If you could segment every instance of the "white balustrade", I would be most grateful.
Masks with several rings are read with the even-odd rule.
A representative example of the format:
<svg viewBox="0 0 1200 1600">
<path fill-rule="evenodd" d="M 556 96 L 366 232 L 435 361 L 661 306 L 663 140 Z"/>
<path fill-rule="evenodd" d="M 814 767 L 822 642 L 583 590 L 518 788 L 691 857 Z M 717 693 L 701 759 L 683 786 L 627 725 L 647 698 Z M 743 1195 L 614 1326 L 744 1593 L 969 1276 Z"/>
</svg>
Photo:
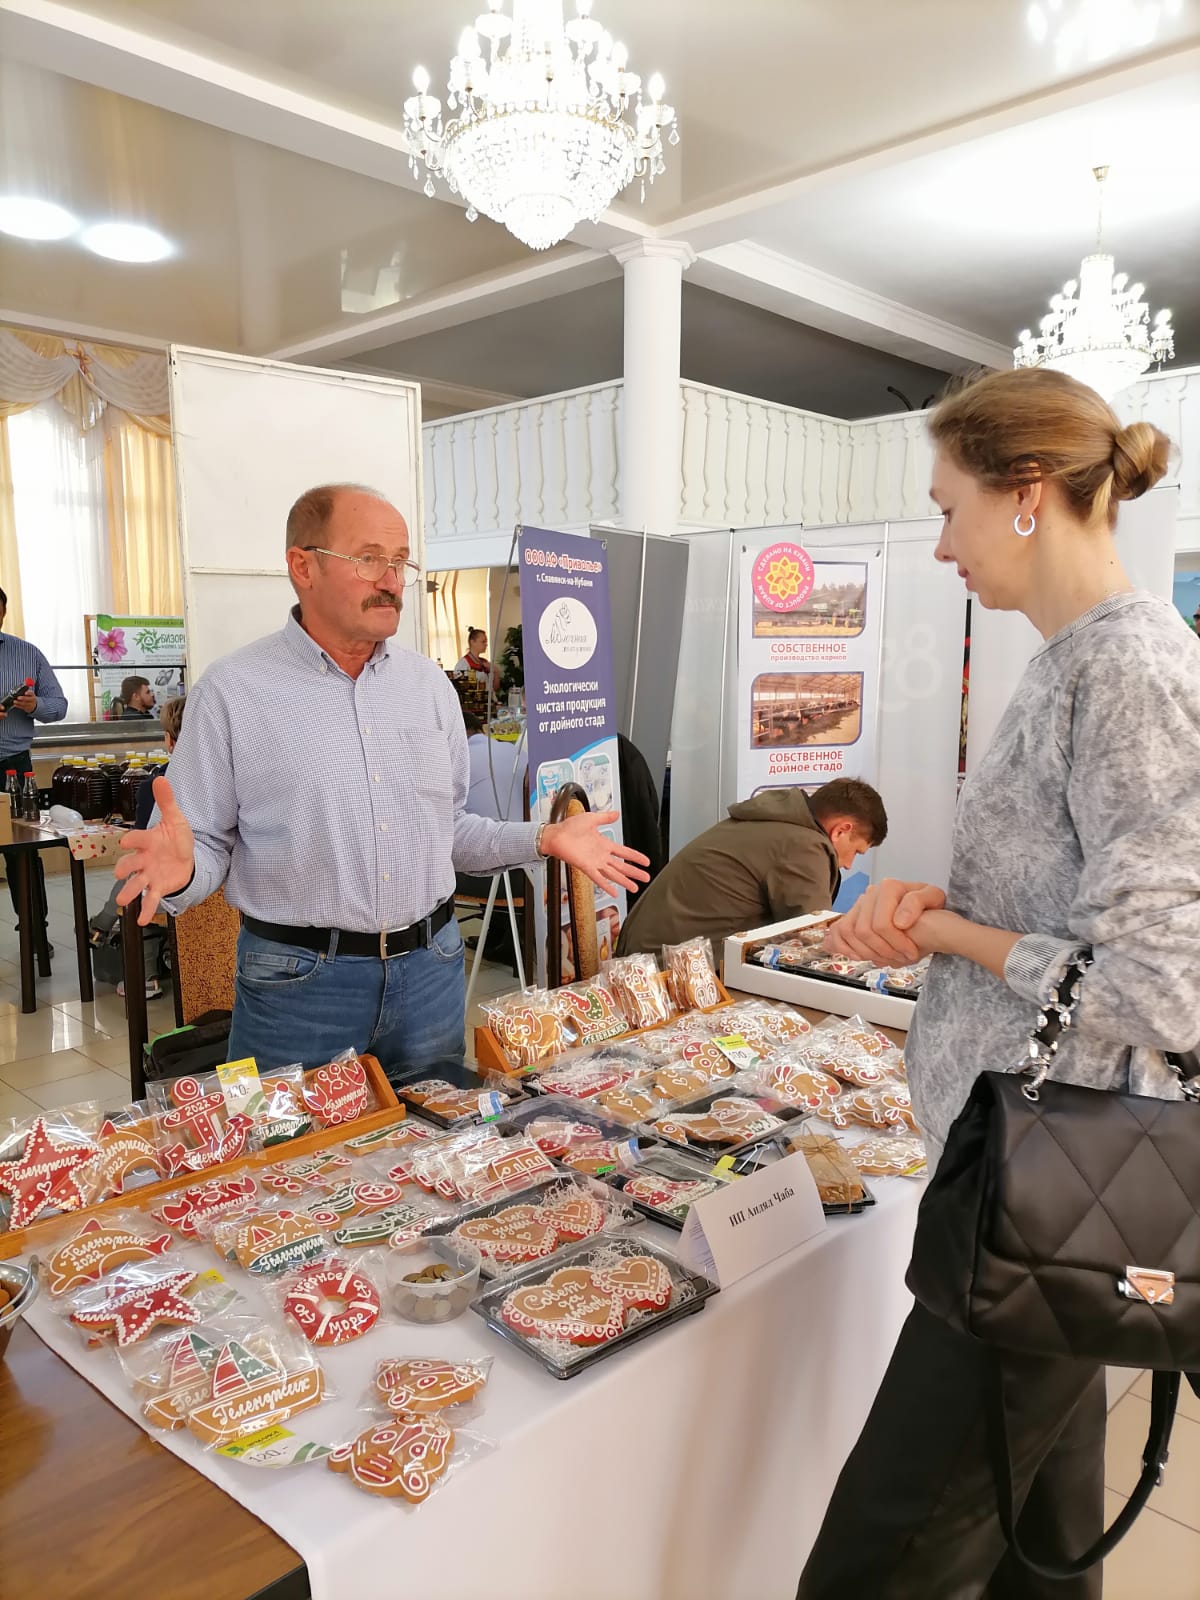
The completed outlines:
<svg viewBox="0 0 1200 1600">
<path fill-rule="evenodd" d="M 685 381 L 681 385 L 680 526 L 687 528 L 853 523 L 919 517 L 932 512 L 928 491 L 932 452 L 922 411 L 849 422 Z M 623 385 L 613 382 L 428 423 L 424 426 L 426 543 L 510 531 L 517 521 L 559 529 L 620 520 L 620 421 Z M 1163 428 L 1179 447 L 1168 480 L 1180 485 L 1178 548 L 1200 550 L 1200 367 L 1156 374 L 1118 395 L 1117 408 L 1124 420 L 1147 418 Z"/>
</svg>

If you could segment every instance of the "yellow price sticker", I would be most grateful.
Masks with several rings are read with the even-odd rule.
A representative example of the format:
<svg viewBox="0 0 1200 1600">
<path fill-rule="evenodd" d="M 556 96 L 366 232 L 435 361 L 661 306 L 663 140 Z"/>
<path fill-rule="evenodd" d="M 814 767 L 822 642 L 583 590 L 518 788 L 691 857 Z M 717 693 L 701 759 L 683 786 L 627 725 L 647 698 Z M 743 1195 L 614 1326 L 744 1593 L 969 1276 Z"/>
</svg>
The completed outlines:
<svg viewBox="0 0 1200 1600">
<path fill-rule="evenodd" d="M 232 1115 L 257 1109 L 263 1103 L 262 1089 L 255 1058 L 246 1058 L 218 1066 L 217 1075 L 228 1112 Z"/>
<path fill-rule="evenodd" d="M 196 1282 L 196 1286 L 207 1285 L 223 1285 L 226 1281 L 223 1276 L 216 1269 L 209 1269 L 198 1275 Z"/>
<path fill-rule="evenodd" d="M 235 1460 L 265 1447 L 277 1444 L 294 1437 L 292 1432 L 279 1426 L 272 1426 L 248 1438 L 233 1442 L 218 1449 L 216 1453 Z"/>
</svg>

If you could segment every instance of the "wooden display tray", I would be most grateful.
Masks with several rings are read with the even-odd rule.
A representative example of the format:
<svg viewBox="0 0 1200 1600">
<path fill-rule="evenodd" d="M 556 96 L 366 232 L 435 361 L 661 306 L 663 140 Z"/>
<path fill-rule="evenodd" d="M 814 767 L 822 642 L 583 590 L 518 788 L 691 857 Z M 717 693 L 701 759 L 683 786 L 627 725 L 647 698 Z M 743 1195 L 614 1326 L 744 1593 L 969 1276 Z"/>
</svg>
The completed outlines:
<svg viewBox="0 0 1200 1600">
<path fill-rule="evenodd" d="M 376 1057 L 364 1054 L 359 1057 L 380 1107 L 354 1121 L 314 1132 L 258 1152 L 251 1152 L 203 1170 L 146 1184 L 88 1207 L 38 1220 L 24 1229 L 0 1233 L 0 1261 L 36 1248 L 42 1238 L 61 1229 L 67 1222 L 115 1209 L 145 1210 L 170 1193 L 251 1168 L 269 1166 L 284 1160 L 291 1160 L 399 1120 L 407 1115 L 405 1106 L 400 1104 Z"/>
<path fill-rule="evenodd" d="M 532 1075 L 533 1069 L 515 1068 L 508 1059 L 502 1047 L 490 1027 L 477 1027 L 475 1031 L 475 1057 L 480 1073 L 520 1080 Z M 672 1018 L 649 1029 L 632 1030 L 605 1041 L 604 1045 L 618 1045 L 672 1026 L 677 1019 Z M 721 980 L 717 979 L 717 986 L 722 998 L 717 1006 L 701 1009 L 710 1013 L 731 1004 L 731 997 Z M 544 1057 L 544 1063 L 553 1062 L 557 1056 Z M 539 1069 L 545 1064 L 539 1061 Z"/>
</svg>

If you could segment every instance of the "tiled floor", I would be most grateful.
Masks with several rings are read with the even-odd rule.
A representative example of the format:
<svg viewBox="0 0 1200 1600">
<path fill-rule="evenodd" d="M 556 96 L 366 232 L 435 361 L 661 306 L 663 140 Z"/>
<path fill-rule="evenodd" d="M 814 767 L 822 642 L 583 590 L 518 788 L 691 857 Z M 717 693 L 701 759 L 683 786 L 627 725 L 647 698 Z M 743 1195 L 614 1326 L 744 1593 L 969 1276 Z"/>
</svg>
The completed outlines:
<svg viewBox="0 0 1200 1600">
<path fill-rule="evenodd" d="M 56 949 L 53 978 L 38 981 L 38 1012 L 27 1017 L 20 1013 L 17 940 L 4 889 L 0 901 L 0 1119 L 88 1098 L 119 1099 L 128 1095 L 128 1059 L 124 1006 L 112 986 L 98 985 L 94 1004 L 84 1006 L 78 997 L 69 878 L 49 877 L 50 937 Z M 1105 1600 L 1200 1600 L 1200 1402 L 1185 1385 L 1166 1478 L 1133 1530 L 1108 1562 L 1105 1577 Z M 1108 1521 L 1116 1514 L 1137 1478 L 1149 1414 L 1149 1379 L 1146 1375 L 1119 1400 L 1110 1413 L 1106 1479 Z M 482 962 L 467 1029 L 469 1056 L 475 1026 L 483 1019 L 480 1002 L 518 986 L 510 969 Z M 174 1026 L 173 1008 L 169 996 L 148 1004 L 151 1033 Z M 89 873 L 88 905 L 93 912 L 103 903 L 111 880 L 106 870 Z"/>
</svg>

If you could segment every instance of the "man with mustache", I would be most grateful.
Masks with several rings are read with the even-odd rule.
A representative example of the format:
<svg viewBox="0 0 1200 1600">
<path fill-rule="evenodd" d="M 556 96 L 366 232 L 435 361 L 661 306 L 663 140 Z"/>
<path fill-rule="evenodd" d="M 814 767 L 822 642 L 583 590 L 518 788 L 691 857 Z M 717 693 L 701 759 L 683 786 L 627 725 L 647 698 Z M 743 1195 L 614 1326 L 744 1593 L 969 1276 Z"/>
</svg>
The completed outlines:
<svg viewBox="0 0 1200 1600">
<path fill-rule="evenodd" d="M 377 1055 L 393 1081 L 461 1068 L 464 1052 L 464 946 L 452 912 L 456 871 L 483 874 L 552 854 L 584 871 L 609 893 L 646 881 L 645 856 L 603 838 L 616 813 L 584 814 L 555 825 L 498 822 L 466 811 L 470 765 L 459 699 L 437 663 L 392 643 L 407 587 L 418 579 L 404 516 L 376 492 L 351 484 L 311 488 L 290 508 L 285 557 L 298 600 L 283 629 L 214 662 L 189 692 L 187 721 L 167 779 L 156 778 L 157 822 L 123 841 L 121 905 L 142 896 L 139 921 L 148 922 L 160 904 L 174 914 L 206 899 L 219 885 L 242 915 L 229 1059 L 253 1056 L 261 1069 L 322 1064 L 347 1046 Z"/>
</svg>

